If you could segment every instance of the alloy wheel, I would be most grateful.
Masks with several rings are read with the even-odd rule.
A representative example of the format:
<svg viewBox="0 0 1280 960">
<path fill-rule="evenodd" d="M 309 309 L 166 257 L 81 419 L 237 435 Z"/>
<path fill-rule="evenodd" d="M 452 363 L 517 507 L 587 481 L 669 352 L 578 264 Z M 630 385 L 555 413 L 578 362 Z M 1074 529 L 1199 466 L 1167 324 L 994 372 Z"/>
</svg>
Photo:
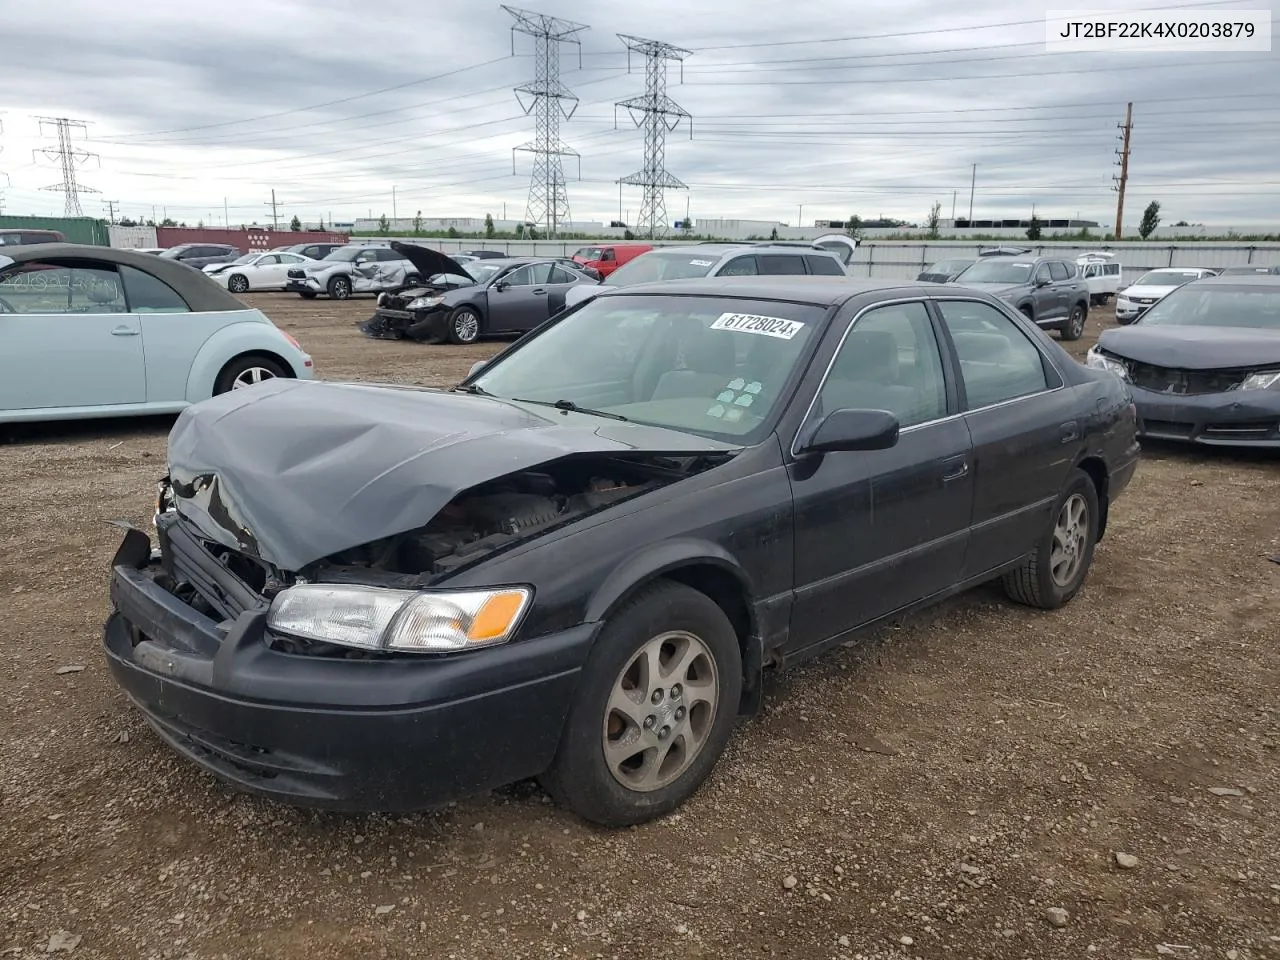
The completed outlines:
<svg viewBox="0 0 1280 960">
<path fill-rule="evenodd" d="M 476 314 L 469 311 L 462 311 L 454 318 L 454 328 L 458 340 L 463 343 L 471 343 L 478 337 L 479 327 L 479 320 Z"/>
<path fill-rule="evenodd" d="M 1054 529 L 1050 563 L 1051 576 L 1058 587 L 1067 587 L 1072 583 L 1085 558 L 1089 527 L 1088 504 L 1082 495 L 1074 494 L 1062 504 Z"/>
<path fill-rule="evenodd" d="M 253 386 L 267 380 L 276 378 L 274 372 L 263 367 L 254 366 L 247 368 L 235 377 L 232 383 L 232 390 L 242 389 Z"/>
</svg>

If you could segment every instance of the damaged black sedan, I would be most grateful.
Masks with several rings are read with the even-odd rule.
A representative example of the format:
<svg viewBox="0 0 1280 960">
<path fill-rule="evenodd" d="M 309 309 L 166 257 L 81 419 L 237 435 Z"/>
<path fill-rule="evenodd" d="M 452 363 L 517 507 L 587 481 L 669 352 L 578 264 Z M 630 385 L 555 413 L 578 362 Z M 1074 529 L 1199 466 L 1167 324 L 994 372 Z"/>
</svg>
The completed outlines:
<svg viewBox="0 0 1280 960">
<path fill-rule="evenodd" d="M 360 325 L 362 332 L 375 339 L 410 339 L 428 343 L 470 344 L 485 336 L 526 333 L 547 320 L 564 305 L 566 291 L 574 285 L 596 283 L 579 265 L 556 258 L 505 258 L 476 260 L 432 277 L 427 283 L 409 285 L 379 297 L 374 316 Z"/>
<path fill-rule="evenodd" d="M 695 792 L 719 759 L 738 717 L 759 709 L 764 674 L 849 640 L 859 630 L 995 578 L 1017 602 L 1052 610 L 1080 591 L 1112 506 L 1136 467 L 1135 409 L 1121 379 L 1076 363 L 1042 332 L 991 296 L 953 287 L 782 277 L 675 281 L 608 292 L 545 324 L 449 390 L 279 380 L 188 408 L 174 426 L 152 535 L 130 529 L 114 559 L 104 647 L 113 674 L 159 735 L 177 751 L 239 788 L 295 803 L 346 810 L 411 810 L 532 777 L 583 818 L 610 826 L 638 823 L 673 810 Z"/>
</svg>

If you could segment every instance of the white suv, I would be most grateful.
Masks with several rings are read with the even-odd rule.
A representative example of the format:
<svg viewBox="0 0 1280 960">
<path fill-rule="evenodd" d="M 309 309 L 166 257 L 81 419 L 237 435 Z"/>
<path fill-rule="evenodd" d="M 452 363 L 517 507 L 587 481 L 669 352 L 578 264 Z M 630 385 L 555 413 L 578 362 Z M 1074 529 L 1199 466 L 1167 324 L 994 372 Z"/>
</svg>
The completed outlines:
<svg viewBox="0 0 1280 960">
<path fill-rule="evenodd" d="M 631 285 L 656 281 L 721 276 L 783 275 L 814 275 L 847 276 L 847 265 L 857 241 L 840 237 L 846 247 L 842 250 L 833 249 L 826 237 L 814 242 L 706 243 L 658 248 L 638 256 L 609 275 L 607 281 L 597 285 L 583 284 L 570 288 L 566 295 L 565 308 L 571 307 L 591 299 L 604 291 Z"/>
</svg>

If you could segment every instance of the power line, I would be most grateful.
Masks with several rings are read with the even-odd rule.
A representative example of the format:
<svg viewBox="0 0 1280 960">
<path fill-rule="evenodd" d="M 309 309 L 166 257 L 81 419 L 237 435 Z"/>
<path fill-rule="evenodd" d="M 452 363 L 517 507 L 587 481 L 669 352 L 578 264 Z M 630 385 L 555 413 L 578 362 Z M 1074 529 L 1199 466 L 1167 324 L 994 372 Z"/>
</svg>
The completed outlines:
<svg viewBox="0 0 1280 960">
<path fill-rule="evenodd" d="M 515 165 L 514 152 L 534 153 L 534 160 L 525 221 L 545 228 L 550 237 L 558 236 L 558 226 L 571 220 L 562 164 L 562 156 L 580 156 L 559 138 L 560 119 L 569 120 L 577 108 L 578 98 L 560 82 L 559 44 L 567 42 L 581 45 L 575 36 L 589 27 L 568 20 L 502 5 L 502 9 L 515 19 L 512 29 L 512 51 L 514 56 L 515 33 L 523 33 L 534 38 L 536 46 L 535 80 L 515 88 L 516 96 L 526 114 L 533 113 L 536 121 L 535 140 L 513 149 L 513 174 Z"/>
<path fill-rule="evenodd" d="M 85 122 L 62 117 L 36 117 L 42 131 L 46 125 L 54 125 L 58 139 L 58 147 L 37 148 L 32 154 L 42 154 L 50 158 L 58 158 L 63 178 L 59 184 L 48 186 L 40 189 L 63 192 L 65 200 L 65 217 L 82 217 L 83 213 L 79 198 L 79 193 L 97 193 L 101 191 L 78 183 L 76 175 L 77 168 L 90 158 L 96 159 L 98 155 L 73 147 L 71 134 L 74 129 L 88 130 Z"/>
<path fill-rule="evenodd" d="M 643 198 L 637 222 L 637 234 L 646 235 L 651 239 L 667 235 L 668 225 L 665 202 L 665 189 L 687 189 L 685 185 L 665 169 L 665 142 L 667 133 L 674 131 L 682 119 L 690 120 L 690 138 L 692 134 L 691 115 L 666 94 L 668 61 L 680 62 L 683 76 L 683 61 L 691 52 L 667 43 L 619 34 L 628 51 L 628 69 L 632 51 L 645 57 L 646 94 L 619 102 L 614 106 L 626 109 L 638 127 L 643 126 L 645 133 L 644 164 L 639 172 L 621 178 L 618 183 L 643 187 Z"/>
</svg>

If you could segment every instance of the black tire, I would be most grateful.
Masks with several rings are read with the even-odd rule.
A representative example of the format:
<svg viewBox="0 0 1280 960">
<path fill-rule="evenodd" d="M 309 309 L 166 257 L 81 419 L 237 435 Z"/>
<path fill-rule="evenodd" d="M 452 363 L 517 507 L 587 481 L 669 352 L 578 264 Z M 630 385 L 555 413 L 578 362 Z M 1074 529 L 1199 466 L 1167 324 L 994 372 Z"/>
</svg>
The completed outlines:
<svg viewBox="0 0 1280 960">
<path fill-rule="evenodd" d="M 411 273 L 406 276 L 404 282 L 405 286 L 420 284 L 423 282 L 421 276 L 415 273 Z"/>
<path fill-rule="evenodd" d="M 317 296 L 316 292 L 308 291 L 300 291 L 299 294 L 300 297 L 306 300 L 314 300 Z"/>
<path fill-rule="evenodd" d="M 220 372 L 215 382 L 213 394 L 218 395 L 228 392 L 233 389 L 237 379 L 247 372 L 256 368 L 266 372 L 272 378 L 291 377 L 292 375 L 277 361 L 266 356 L 250 354 L 236 358 L 228 363 Z"/>
<path fill-rule="evenodd" d="M 344 300 L 349 299 L 352 293 L 352 284 L 350 278 L 343 276 L 334 276 L 328 283 L 327 288 L 327 292 L 330 298 L 334 300 Z"/>
<path fill-rule="evenodd" d="M 1065 341 L 1075 341 L 1080 339 L 1084 332 L 1088 313 L 1086 305 L 1082 302 L 1074 305 L 1066 321 L 1060 330 L 1061 339 Z"/>
<path fill-rule="evenodd" d="M 227 283 L 228 291 L 234 294 L 240 294 L 248 292 L 249 288 L 249 282 L 245 276 L 237 273 L 230 276 Z"/>
<path fill-rule="evenodd" d="M 641 823 L 672 812 L 696 792 L 714 768 L 732 732 L 737 717 L 742 685 L 741 651 L 734 628 L 720 607 L 704 594 L 682 584 L 660 579 L 644 589 L 607 620 L 584 668 L 552 768 L 540 780 L 555 801 L 590 822 L 616 828 Z M 717 689 L 717 707 L 707 723 L 703 745 L 674 780 L 654 790 L 633 790 L 616 778 L 606 761 L 604 738 L 608 723 L 613 717 L 607 706 L 624 670 L 646 645 L 668 631 L 684 631 L 700 639 L 714 662 Z"/>
<path fill-rule="evenodd" d="M 454 310 L 448 319 L 447 338 L 450 343 L 458 345 L 473 344 L 479 339 L 481 328 L 481 317 L 473 307 L 462 306 Z"/>
<path fill-rule="evenodd" d="M 1072 473 L 1064 490 L 1054 505 L 1048 528 L 1021 567 L 1003 577 L 1002 584 L 1008 596 L 1016 602 L 1041 609 L 1050 610 L 1062 607 L 1074 597 L 1083 584 L 1091 567 L 1097 536 L 1100 513 L 1098 494 L 1092 478 L 1082 470 L 1076 469 Z M 1056 530 L 1065 507 L 1077 498 L 1084 503 L 1085 511 L 1082 527 L 1083 540 L 1077 551 L 1081 560 L 1073 574 L 1062 584 L 1056 580 L 1052 569 Z"/>
</svg>

